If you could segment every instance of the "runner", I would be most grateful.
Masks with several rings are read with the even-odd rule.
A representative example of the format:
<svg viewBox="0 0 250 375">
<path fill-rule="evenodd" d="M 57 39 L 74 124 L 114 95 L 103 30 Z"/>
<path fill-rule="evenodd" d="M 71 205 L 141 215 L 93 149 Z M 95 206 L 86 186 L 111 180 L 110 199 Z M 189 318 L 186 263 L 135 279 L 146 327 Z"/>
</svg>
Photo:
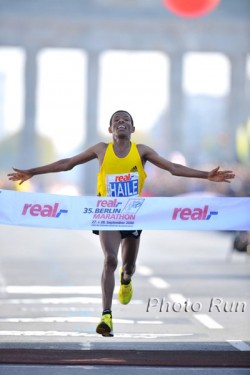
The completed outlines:
<svg viewBox="0 0 250 375">
<path fill-rule="evenodd" d="M 98 158 L 100 168 L 97 181 L 97 195 L 102 196 L 123 197 L 140 195 L 146 178 L 146 173 L 144 169 L 145 163 L 149 161 L 156 166 L 169 172 L 173 175 L 192 178 L 200 178 L 216 182 L 228 182 L 236 176 L 231 170 L 221 171 L 218 167 L 208 172 L 196 170 L 179 164 L 173 163 L 160 156 L 155 150 L 143 144 L 136 144 L 131 141 L 131 136 L 135 129 L 132 116 L 127 111 L 119 110 L 111 116 L 108 130 L 114 140 L 108 144 L 101 142 L 89 148 L 80 154 L 43 166 L 26 170 L 13 168 L 14 173 L 8 174 L 9 180 L 20 181 L 19 185 L 38 174 L 52 173 L 70 170 L 76 166 Z M 102 291 L 103 313 L 100 321 L 96 328 L 96 332 L 105 336 L 113 336 L 112 311 L 112 302 L 115 283 L 115 278 L 114 274 L 118 264 L 118 250 L 121 245 L 122 265 L 120 269 L 120 288 L 118 294 L 119 301 L 123 304 L 128 304 L 133 296 L 132 277 L 135 270 L 140 241 L 141 229 L 131 231 L 94 231 L 95 234 L 99 234 L 101 246 L 104 254 L 104 263 L 101 281 Z"/>
</svg>

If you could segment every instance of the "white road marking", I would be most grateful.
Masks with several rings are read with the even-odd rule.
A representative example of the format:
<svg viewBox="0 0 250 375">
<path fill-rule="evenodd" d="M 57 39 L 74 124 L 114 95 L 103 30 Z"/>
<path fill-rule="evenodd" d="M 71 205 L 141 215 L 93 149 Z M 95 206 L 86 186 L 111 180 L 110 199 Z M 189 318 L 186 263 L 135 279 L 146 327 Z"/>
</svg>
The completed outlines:
<svg viewBox="0 0 250 375">
<path fill-rule="evenodd" d="M 165 322 L 156 320 L 154 321 L 148 321 L 142 320 L 144 321 L 136 321 L 136 324 L 150 325 L 153 324 L 151 325 L 156 325 L 165 324 L 163 323 Z"/>
<path fill-rule="evenodd" d="M 4 294 L 5 293 L 6 285 L 6 280 L 2 274 L 0 274 L 0 294 Z"/>
<path fill-rule="evenodd" d="M 72 316 L 66 317 L 59 317 L 55 316 L 53 317 L 46 317 L 24 318 L 19 317 L 15 318 L 1 318 L 0 321 L 2 323 L 97 323 L 100 321 L 100 317 L 87 316 L 83 316 L 77 317 L 78 316 L 70 317 Z M 142 321 L 140 321 L 129 319 L 113 319 L 113 322 L 119 324 L 142 324 Z M 163 322 L 161 321 L 154 320 L 151 320 L 147 321 L 143 321 L 143 324 L 150 324 L 154 325 L 159 324 L 163 324 Z"/>
<path fill-rule="evenodd" d="M 149 267 L 141 265 L 138 265 L 136 269 L 137 273 L 143 276 L 150 276 L 154 273 L 153 272 Z"/>
<path fill-rule="evenodd" d="M 54 316 L 56 317 L 46 317 L 26 318 L 8 318 L 0 319 L 0 322 L 5 323 L 34 323 L 32 322 L 41 323 L 97 323 L 100 321 L 100 317 L 58 317 Z M 123 322 L 123 323 L 134 324 L 133 320 L 128 320 Z"/>
<path fill-rule="evenodd" d="M 159 277 L 150 277 L 149 280 L 150 283 L 155 287 L 159 289 L 165 289 L 169 288 L 170 285 L 163 279 Z"/>
<path fill-rule="evenodd" d="M 91 343 L 87 340 L 81 343 L 80 342 L 80 346 L 82 347 L 82 350 L 91 350 L 92 348 L 92 343 Z"/>
<path fill-rule="evenodd" d="M 193 314 L 193 317 L 197 319 L 197 320 L 208 328 L 213 329 L 223 329 L 223 326 L 216 322 L 216 321 L 206 314 Z M 173 294 L 169 294 L 169 297 L 172 301 L 183 304 L 189 299 L 185 298 L 182 294 L 176 293 L 171 293 Z"/>
<path fill-rule="evenodd" d="M 48 298 L 36 298 L 8 299 L 4 299 L 0 300 L 0 305 L 7 304 L 19 305 L 24 304 L 22 305 L 37 304 L 48 304 L 46 305 L 53 304 L 55 305 L 58 304 L 100 304 L 102 303 L 102 299 L 98 297 L 59 297 L 55 298 L 50 297 Z M 133 299 L 135 300 L 131 300 L 130 304 L 138 305 L 141 304 L 146 303 L 144 302 L 145 301 Z M 114 299 L 112 303 L 115 304 L 120 304 L 120 302 L 116 299 Z"/>
<path fill-rule="evenodd" d="M 17 286 L 14 285 L 10 286 L 10 285 L 5 287 L 5 290 L 7 294 L 44 294 L 42 295 L 58 294 L 101 294 L 101 286 L 88 286 L 84 285 L 80 286 L 53 286 L 39 285 L 41 286 L 25 285 L 21 286 L 17 285 Z M 116 288 L 116 293 L 118 290 L 118 288 Z"/>
<path fill-rule="evenodd" d="M 95 333 L 76 332 L 66 331 L 0 331 L 0 336 L 20 336 L 53 337 L 92 337 L 99 338 L 100 336 Z M 115 338 L 119 338 L 123 339 L 128 338 L 152 339 L 170 337 L 182 337 L 193 336 L 193 334 L 187 333 L 178 334 L 172 333 L 165 334 L 153 333 L 119 333 L 115 334 Z"/>
<path fill-rule="evenodd" d="M 216 322 L 216 321 L 206 314 L 193 314 L 194 317 L 208 328 L 213 329 L 223 329 L 223 326 Z"/>
<path fill-rule="evenodd" d="M 250 351 L 250 346 L 246 343 L 241 340 L 226 340 L 227 342 L 237 349 L 241 351 Z"/>
<path fill-rule="evenodd" d="M 55 307 L 42 306 L 36 307 L 30 306 L 26 307 L 22 306 L 20 309 L 21 311 L 27 313 L 25 314 L 34 313 L 41 314 L 41 312 L 44 313 L 44 312 L 48 313 L 56 313 L 56 314 L 60 313 L 64 313 L 68 314 L 74 312 L 74 313 L 79 312 L 84 313 L 88 312 L 91 313 L 95 311 L 95 307 L 89 308 L 85 306 L 79 307 L 72 307 L 68 306 L 64 307 L 55 306 Z"/>
</svg>

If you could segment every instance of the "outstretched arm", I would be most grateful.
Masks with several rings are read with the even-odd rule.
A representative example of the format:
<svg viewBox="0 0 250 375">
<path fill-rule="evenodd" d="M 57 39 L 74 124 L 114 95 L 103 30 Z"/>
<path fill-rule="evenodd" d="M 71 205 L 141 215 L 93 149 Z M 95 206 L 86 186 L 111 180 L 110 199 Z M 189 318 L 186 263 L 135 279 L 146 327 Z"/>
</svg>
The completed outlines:
<svg viewBox="0 0 250 375">
<path fill-rule="evenodd" d="M 208 172 L 206 171 L 202 171 L 184 166 L 180 164 L 173 163 L 162 157 L 154 150 L 147 146 L 143 145 L 138 145 L 138 147 L 142 160 L 151 162 L 153 164 L 162 169 L 169 171 L 172 175 L 186 177 L 207 179 L 211 181 L 218 182 L 228 182 L 236 176 L 231 170 L 221 171 L 219 170 L 220 166 Z"/>
<path fill-rule="evenodd" d="M 85 163 L 98 157 L 102 144 L 98 144 L 91 147 L 84 152 L 70 158 L 62 159 L 50 164 L 39 167 L 29 169 L 25 170 L 13 168 L 14 172 L 8 174 L 9 180 L 16 181 L 20 181 L 19 184 L 20 185 L 27 180 L 38 174 L 43 174 L 59 172 L 71 170 L 73 168 L 77 165 Z"/>
</svg>

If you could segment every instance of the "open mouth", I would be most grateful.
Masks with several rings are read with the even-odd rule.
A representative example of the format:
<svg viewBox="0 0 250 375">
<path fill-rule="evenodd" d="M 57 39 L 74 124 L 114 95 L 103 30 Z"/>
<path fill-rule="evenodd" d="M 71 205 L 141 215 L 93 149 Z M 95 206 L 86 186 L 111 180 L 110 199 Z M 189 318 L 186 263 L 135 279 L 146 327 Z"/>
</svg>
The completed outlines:
<svg viewBox="0 0 250 375">
<path fill-rule="evenodd" d="M 116 128 L 119 130 L 124 130 L 127 128 L 123 125 L 120 125 Z"/>
</svg>

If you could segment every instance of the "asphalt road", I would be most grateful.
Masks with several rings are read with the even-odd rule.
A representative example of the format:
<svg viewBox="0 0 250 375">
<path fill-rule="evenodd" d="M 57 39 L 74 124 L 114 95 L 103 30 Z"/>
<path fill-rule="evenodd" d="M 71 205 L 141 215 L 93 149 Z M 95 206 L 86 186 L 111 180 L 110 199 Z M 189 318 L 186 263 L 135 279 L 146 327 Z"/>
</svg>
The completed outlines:
<svg viewBox="0 0 250 375">
<path fill-rule="evenodd" d="M 100 278 L 103 257 L 98 237 L 87 231 L 69 231 L 1 226 L 0 273 L 0 374 L 28 373 L 36 364 L 36 373 L 49 363 L 54 365 L 45 374 L 55 374 L 58 363 L 61 375 L 63 369 L 72 368 L 72 374 L 77 372 L 77 364 L 92 374 L 99 372 L 101 365 L 105 365 L 103 372 L 115 373 L 115 364 L 122 364 L 121 373 L 125 373 L 126 366 L 134 366 L 134 373 L 139 374 L 143 365 L 145 371 L 153 366 L 163 373 L 183 374 L 181 367 L 187 366 L 185 374 L 192 373 L 203 365 L 207 372 L 223 374 L 249 373 L 248 362 L 250 347 L 250 255 L 231 252 L 232 235 L 228 233 L 212 232 L 143 231 L 136 275 L 133 279 L 134 295 L 132 302 L 126 306 L 119 305 L 115 291 L 113 307 L 114 338 L 104 338 L 97 335 L 94 330 L 101 316 L 101 299 Z M 108 352 L 110 363 L 102 360 Z M 69 359 L 61 363 L 62 354 Z M 117 269 L 116 277 L 117 283 L 119 278 Z"/>
</svg>

